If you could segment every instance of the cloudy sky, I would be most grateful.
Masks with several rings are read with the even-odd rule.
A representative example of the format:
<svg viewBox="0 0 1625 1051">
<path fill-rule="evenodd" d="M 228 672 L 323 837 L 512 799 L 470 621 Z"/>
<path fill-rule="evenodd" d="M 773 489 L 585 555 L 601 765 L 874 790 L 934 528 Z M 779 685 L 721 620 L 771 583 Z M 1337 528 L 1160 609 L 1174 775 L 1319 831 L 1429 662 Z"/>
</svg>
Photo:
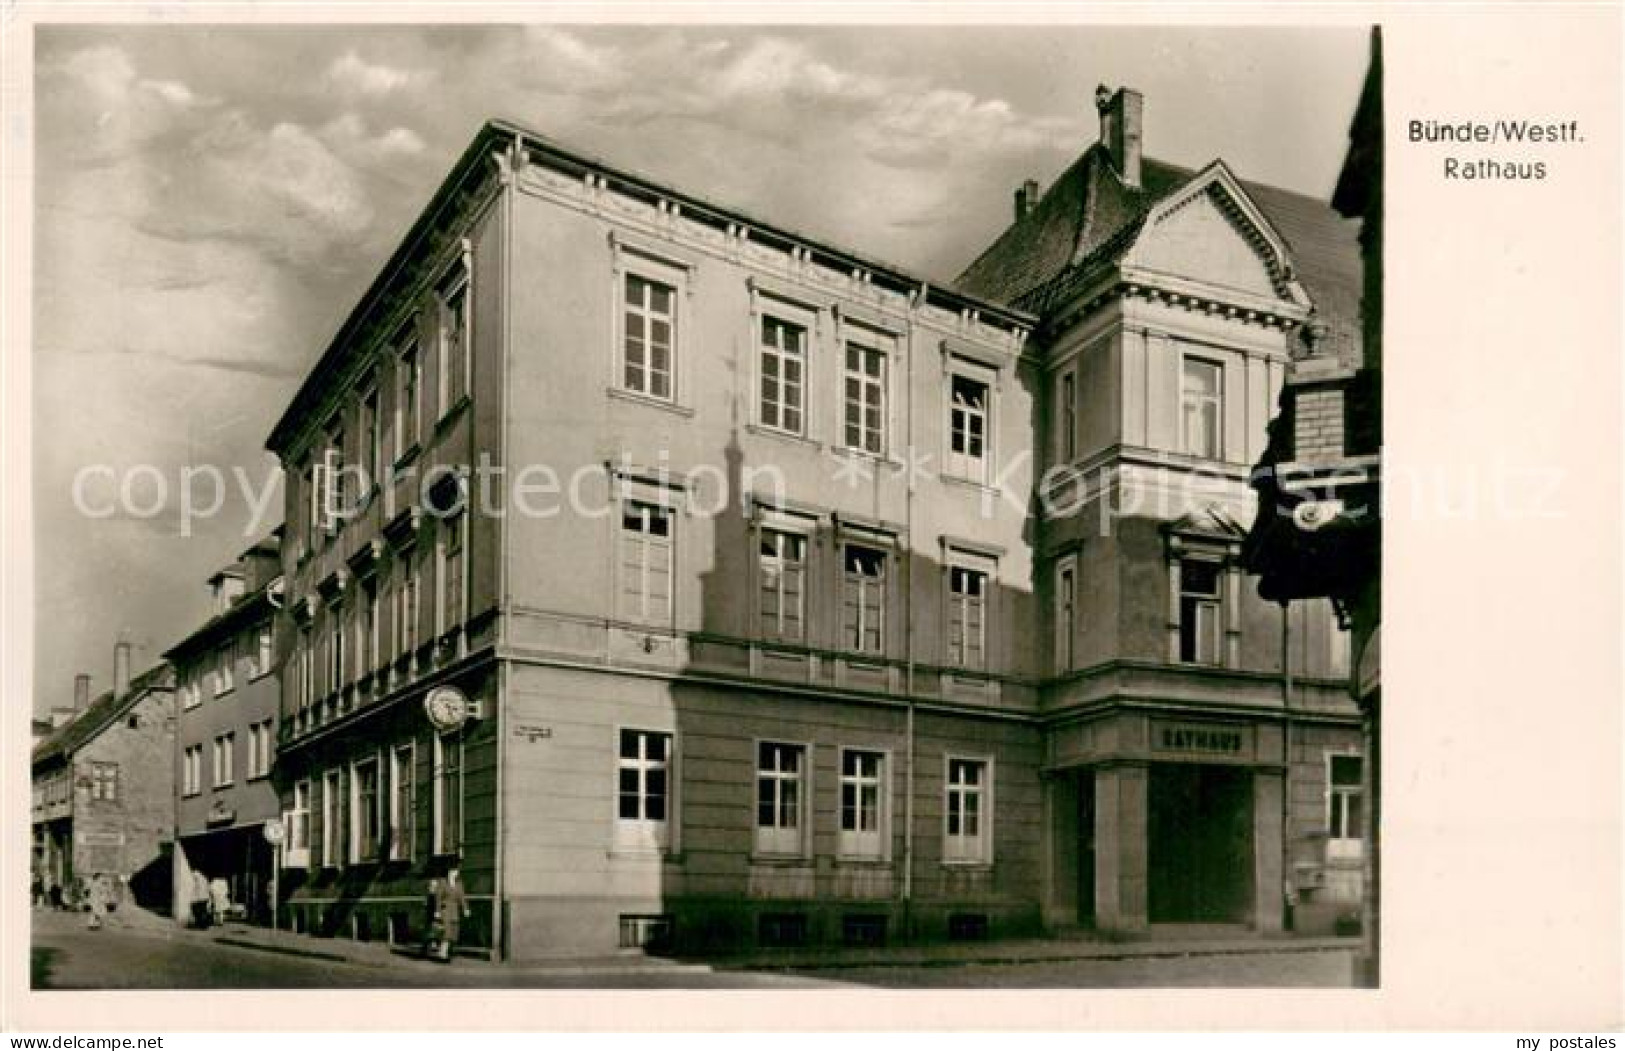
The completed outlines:
<svg viewBox="0 0 1625 1051">
<path fill-rule="evenodd" d="M 1326 197 L 1336 175 L 1366 56 L 1363 30 L 1184 31 L 1131 29 L 556 27 L 56 27 L 40 28 L 36 40 L 35 297 L 36 709 L 69 703 L 74 671 L 90 671 L 98 693 L 110 683 L 112 642 L 122 632 L 136 644 L 138 671 L 208 615 L 204 579 L 250 544 L 251 507 L 233 482 L 221 513 L 182 531 L 177 490 L 184 465 L 241 468 L 256 494 L 276 475 L 262 442 L 303 375 L 483 118 L 502 115 L 618 164 L 940 280 L 953 277 L 1008 221 L 1012 188 L 1028 176 L 1047 183 L 1096 135 L 1095 84 L 1129 84 L 1145 93 L 1147 153 L 1194 166 L 1221 156 L 1243 176 Z M 84 489 L 93 510 L 116 497 L 120 480 L 140 507 L 158 506 L 158 475 L 169 491 L 157 513 L 88 519 L 74 507 L 73 478 L 87 465 L 108 465 Z M 209 482 L 194 486 L 201 506 L 214 502 Z M 280 520 L 280 489 L 264 527 Z"/>
</svg>

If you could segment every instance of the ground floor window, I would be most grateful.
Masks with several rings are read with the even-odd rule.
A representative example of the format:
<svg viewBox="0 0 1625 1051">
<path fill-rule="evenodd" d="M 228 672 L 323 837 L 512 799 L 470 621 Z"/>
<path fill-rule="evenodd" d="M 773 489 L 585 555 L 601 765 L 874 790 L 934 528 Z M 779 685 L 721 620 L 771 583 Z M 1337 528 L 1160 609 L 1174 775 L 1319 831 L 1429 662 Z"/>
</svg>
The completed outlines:
<svg viewBox="0 0 1625 1051">
<path fill-rule="evenodd" d="M 804 794 L 803 780 L 806 763 L 804 746 L 763 741 L 758 745 L 756 849 L 759 853 L 781 855 L 798 855 L 803 852 L 802 813 Z"/>
<path fill-rule="evenodd" d="M 1327 798 L 1328 856 L 1334 858 L 1359 858 L 1364 831 L 1363 812 L 1363 763 L 1361 755 L 1333 754 L 1328 756 L 1328 785 Z"/>
<path fill-rule="evenodd" d="M 669 846 L 672 742 L 672 735 L 667 732 L 636 729 L 621 729 L 618 733 L 617 776 L 617 845 L 635 849 L 664 849 Z"/>
<path fill-rule="evenodd" d="M 462 796 L 461 743 L 444 735 L 436 735 L 433 744 L 433 849 L 436 854 L 450 854 L 458 850 L 460 845 Z"/>
<path fill-rule="evenodd" d="M 944 861 L 952 863 L 986 863 L 991 860 L 989 760 L 949 757 L 947 761 Z"/>
</svg>

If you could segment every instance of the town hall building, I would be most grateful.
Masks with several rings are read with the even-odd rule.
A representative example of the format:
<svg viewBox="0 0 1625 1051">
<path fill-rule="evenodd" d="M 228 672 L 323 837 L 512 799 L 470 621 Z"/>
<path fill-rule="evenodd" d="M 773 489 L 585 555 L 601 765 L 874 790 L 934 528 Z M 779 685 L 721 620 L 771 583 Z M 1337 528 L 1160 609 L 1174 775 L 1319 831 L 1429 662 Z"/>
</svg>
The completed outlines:
<svg viewBox="0 0 1625 1051">
<path fill-rule="evenodd" d="M 396 942 L 421 938 L 428 882 L 459 867 L 474 911 L 464 942 L 506 959 L 640 947 L 675 951 L 991 937 L 1080 928 L 1135 935 L 1161 923 L 1227 924 L 1263 932 L 1327 924 L 1356 908 L 1360 865 L 1359 720 L 1347 694 L 1347 638 L 1328 603 L 1274 606 L 1255 595 L 1239 563 L 1256 500 L 1247 484 L 1290 362 L 1308 351 L 1359 355 L 1359 253 L 1353 229 L 1323 202 L 1244 181 L 1221 160 L 1187 171 L 1142 156 L 1142 99 L 1124 89 L 1097 99 L 1103 132 L 1050 187 L 1021 186 L 1011 226 L 953 283 L 942 284 L 585 156 L 510 122 L 485 124 L 320 358 L 267 440 L 287 473 L 276 782 L 283 812 L 281 921 L 299 931 Z"/>
</svg>

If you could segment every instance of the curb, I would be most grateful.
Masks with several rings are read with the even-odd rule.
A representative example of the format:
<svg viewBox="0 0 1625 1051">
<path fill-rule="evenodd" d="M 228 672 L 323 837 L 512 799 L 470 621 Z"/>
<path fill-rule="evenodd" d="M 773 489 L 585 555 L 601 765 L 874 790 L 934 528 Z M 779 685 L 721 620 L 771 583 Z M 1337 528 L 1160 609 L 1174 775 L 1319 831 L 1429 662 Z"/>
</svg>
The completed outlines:
<svg viewBox="0 0 1625 1051">
<path fill-rule="evenodd" d="M 1244 946 L 1216 946 L 1148 947 L 1136 950 L 1115 949 L 1104 951 L 1033 955 L 998 955 L 967 957 L 948 957 L 934 956 L 881 958 L 868 960 L 836 959 L 715 961 L 713 966 L 720 971 L 804 972 L 809 971 L 900 968 L 931 969 L 970 966 L 1013 966 L 1090 961 L 1118 961 L 1142 959 L 1167 959 L 1212 956 L 1238 956 L 1295 953 L 1299 954 L 1350 951 L 1358 948 L 1358 941 L 1347 944 L 1318 942 L 1310 944 L 1264 944 Z"/>
</svg>

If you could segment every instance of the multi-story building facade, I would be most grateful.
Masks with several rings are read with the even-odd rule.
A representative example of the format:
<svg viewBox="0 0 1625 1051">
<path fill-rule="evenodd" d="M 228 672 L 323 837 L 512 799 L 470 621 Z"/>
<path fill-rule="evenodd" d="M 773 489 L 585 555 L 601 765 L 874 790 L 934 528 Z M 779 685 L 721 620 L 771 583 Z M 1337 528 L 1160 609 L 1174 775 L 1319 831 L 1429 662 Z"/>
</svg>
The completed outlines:
<svg viewBox="0 0 1625 1051">
<path fill-rule="evenodd" d="M 270 921 L 276 849 L 265 837 L 265 824 L 280 817 L 280 800 L 271 777 L 280 712 L 274 606 L 281 567 L 280 530 L 253 546 L 209 580 L 214 608 L 210 619 L 165 654 L 173 666 L 178 697 L 173 771 L 176 850 L 173 868 L 175 917 L 184 923 L 190 916 L 195 874 L 226 880 L 232 904 L 252 922 Z"/>
<path fill-rule="evenodd" d="M 1357 745 L 1358 734 L 1333 684 L 1339 639 L 1326 611 L 1295 610 L 1290 637 L 1269 606 L 1243 593 L 1233 562 L 1250 509 L 1245 471 L 1314 296 L 1254 195 L 1218 164 L 1198 174 L 1131 160 L 1120 143 L 1093 146 L 1047 195 L 1023 188 L 1019 220 L 955 287 L 948 288 L 584 157 L 510 124 L 489 123 L 476 138 L 333 341 L 268 439 L 290 480 L 283 570 L 289 585 L 279 768 L 287 827 L 288 922 L 300 930 L 407 939 L 421 929 L 426 881 L 460 863 L 470 890 L 473 941 L 513 958 L 665 941 L 689 948 L 979 936 L 1076 925 L 1141 930 L 1149 921 L 1219 920 L 1278 930 L 1288 884 L 1289 849 L 1324 840 L 1328 754 Z M 1089 236 L 1125 256 L 1055 249 L 1058 234 L 1095 195 Z M 1273 190 L 1307 230 L 1325 207 Z"/>
<path fill-rule="evenodd" d="M 1037 527 L 1035 591 L 1049 595 L 1056 641 L 1042 703 L 1051 867 L 1046 907 L 1056 923 L 1075 915 L 1099 927 L 1132 931 L 1156 922 L 1247 922 L 1265 931 L 1282 927 L 1289 905 L 1327 902 L 1352 915 L 1359 893 L 1360 731 L 1345 689 L 1349 642 L 1327 602 L 1289 608 L 1262 601 L 1245 584 L 1239 555 L 1256 502 L 1247 484 L 1286 372 L 1309 349 L 1339 360 L 1359 355 L 1359 258 L 1355 230 L 1323 202 L 1238 179 L 1222 160 L 1192 172 L 1142 156 L 1142 99 L 1130 90 L 1098 93 L 1102 136 L 1040 197 L 1031 183 L 1018 191 L 1016 221 L 960 278 L 959 287 L 1041 315 L 1034 351 L 1043 362 L 1046 403 L 1035 428 L 1035 450 L 1044 460 Z M 1300 925 L 1336 920 L 1302 908 Z"/>
<path fill-rule="evenodd" d="M 166 663 L 130 678 L 131 645 L 121 641 L 115 648 L 114 689 L 76 707 L 78 713 L 32 749 L 34 863 L 47 885 L 67 890 L 98 875 L 114 879 L 119 892 L 148 907 L 168 906 L 169 860 L 173 843 L 173 803 L 170 758 L 174 745 L 173 677 Z M 76 679 L 76 695 L 88 696 L 88 675 Z"/>
</svg>

